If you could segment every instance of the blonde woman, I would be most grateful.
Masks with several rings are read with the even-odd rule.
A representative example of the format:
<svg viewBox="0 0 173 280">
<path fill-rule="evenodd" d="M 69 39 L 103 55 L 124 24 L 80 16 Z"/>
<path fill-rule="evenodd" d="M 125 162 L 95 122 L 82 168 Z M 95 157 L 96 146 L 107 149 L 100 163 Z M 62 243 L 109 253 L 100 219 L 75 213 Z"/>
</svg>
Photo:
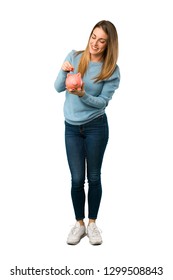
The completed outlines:
<svg viewBox="0 0 173 280">
<path fill-rule="evenodd" d="M 69 234 L 67 239 L 67 243 L 73 245 L 79 243 L 82 238 L 87 235 L 92 245 L 100 245 L 102 242 L 102 238 L 96 223 L 102 195 L 101 170 L 104 154 L 107 145 L 109 134 L 109 130 L 107 118 L 105 111 L 115 91 L 119 87 L 120 77 L 120 72 L 117 64 L 118 54 L 118 38 L 117 31 L 113 23 L 106 20 L 102 20 L 95 25 L 92 30 L 85 50 L 81 51 L 71 51 L 65 59 L 54 85 L 57 92 L 62 92 L 66 90 L 66 97 L 64 105 L 65 129 L 65 140 L 67 157 L 72 180 L 71 190 L 71 194 L 76 222 Z M 65 86 L 65 81 L 68 73 L 77 73 L 80 72 L 82 77 L 83 83 L 81 90 L 69 92 Z M 85 186 L 85 176 L 87 176 L 88 186 L 87 200 L 88 206 L 88 222 L 87 227 L 84 222 L 85 212 L 86 195 L 84 186 Z"/>
</svg>

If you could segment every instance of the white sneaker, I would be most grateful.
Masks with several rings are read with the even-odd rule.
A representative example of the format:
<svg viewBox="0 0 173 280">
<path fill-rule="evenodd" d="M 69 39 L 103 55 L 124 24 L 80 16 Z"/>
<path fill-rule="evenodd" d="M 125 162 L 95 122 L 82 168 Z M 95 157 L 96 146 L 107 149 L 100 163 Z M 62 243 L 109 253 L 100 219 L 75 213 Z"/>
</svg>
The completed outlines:
<svg viewBox="0 0 173 280">
<path fill-rule="evenodd" d="M 67 244 L 71 245 L 75 245 L 79 243 L 82 238 L 86 235 L 86 229 L 85 225 L 80 225 L 80 223 L 78 222 L 76 222 L 75 226 L 72 228 L 68 236 L 67 240 Z"/>
<path fill-rule="evenodd" d="M 87 228 L 87 235 L 89 238 L 90 243 L 93 245 L 100 245 L 102 242 L 102 238 L 100 234 L 100 231 L 99 230 L 94 222 L 93 222 L 89 224 Z"/>
</svg>

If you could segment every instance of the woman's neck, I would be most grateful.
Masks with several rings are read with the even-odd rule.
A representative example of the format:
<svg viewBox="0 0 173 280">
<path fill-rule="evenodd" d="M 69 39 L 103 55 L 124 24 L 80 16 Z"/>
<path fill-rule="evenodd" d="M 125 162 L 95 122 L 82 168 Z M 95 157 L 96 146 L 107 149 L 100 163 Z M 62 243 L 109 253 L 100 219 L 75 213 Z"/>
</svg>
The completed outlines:
<svg viewBox="0 0 173 280">
<path fill-rule="evenodd" d="M 103 61 L 103 56 L 101 55 L 96 56 L 98 55 L 90 55 L 90 61 L 95 62 L 99 62 Z"/>
</svg>

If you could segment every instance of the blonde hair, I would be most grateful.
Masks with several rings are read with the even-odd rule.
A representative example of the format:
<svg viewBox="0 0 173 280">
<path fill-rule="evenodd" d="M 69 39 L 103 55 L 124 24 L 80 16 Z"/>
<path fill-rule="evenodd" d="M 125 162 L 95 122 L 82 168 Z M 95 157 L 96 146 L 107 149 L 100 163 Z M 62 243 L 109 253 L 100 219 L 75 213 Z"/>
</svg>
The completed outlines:
<svg viewBox="0 0 173 280">
<path fill-rule="evenodd" d="M 99 22 L 93 27 L 93 28 L 90 34 L 87 46 L 85 50 L 76 52 L 76 55 L 82 53 L 78 67 L 78 71 L 79 73 L 80 71 L 82 78 L 87 70 L 90 59 L 89 46 L 89 42 L 95 28 L 102 28 L 104 32 L 108 35 L 107 44 L 106 48 L 103 55 L 103 63 L 101 71 L 97 77 L 93 77 L 95 80 L 95 82 L 102 81 L 100 80 L 108 79 L 113 73 L 115 69 L 117 64 L 118 54 L 118 36 L 117 31 L 115 27 L 110 21 L 103 20 Z"/>
</svg>

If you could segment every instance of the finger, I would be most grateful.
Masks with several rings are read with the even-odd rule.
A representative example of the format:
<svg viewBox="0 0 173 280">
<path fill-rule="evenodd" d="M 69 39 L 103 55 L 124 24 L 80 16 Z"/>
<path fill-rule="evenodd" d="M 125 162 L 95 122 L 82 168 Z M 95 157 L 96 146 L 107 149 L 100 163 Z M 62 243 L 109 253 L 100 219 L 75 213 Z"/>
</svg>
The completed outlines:
<svg viewBox="0 0 173 280">
<path fill-rule="evenodd" d="M 84 82 L 83 82 L 81 87 L 81 91 L 85 90 L 84 89 Z"/>
<path fill-rule="evenodd" d="M 62 66 L 62 70 L 67 71 L 73 71 L 74 69 L 73 65 L 72 65 L 67 61 L 65 61 Z"/>
</svg>

